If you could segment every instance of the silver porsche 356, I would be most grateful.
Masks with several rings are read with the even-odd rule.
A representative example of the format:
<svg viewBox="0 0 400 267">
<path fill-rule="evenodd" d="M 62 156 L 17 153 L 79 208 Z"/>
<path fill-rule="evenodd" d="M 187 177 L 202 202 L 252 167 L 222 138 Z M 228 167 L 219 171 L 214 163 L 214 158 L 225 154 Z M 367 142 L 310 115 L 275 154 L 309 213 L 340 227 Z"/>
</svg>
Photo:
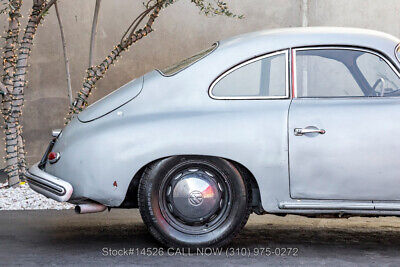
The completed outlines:
<svg viewBox="0 0 400 267">
<path fill-rule="evenodd" d="M 384 33 L 367 30 L 340 28 L 293 28 L 247 34 L 214 44 L 209 49 L 164 70 L 155 70 L 129 83 L 92 105 L 75 117 L 65 129 L 53 133 L 54 137 L 41 161 L 30 168 L 28 175 L 29 185 L 36 191 L 50 198 L 75 204 L 77 213 L 97 212 L 110 208 L 139 208 L 143 219 L 152 235 L 167 246 L 181 247 L 219 246 L 227 243 L 245 225 L 250 213 L 319 215 L 323 214 L 350 215 L 400 215 L 400 84 L 399 39 Z"/>
</svg>

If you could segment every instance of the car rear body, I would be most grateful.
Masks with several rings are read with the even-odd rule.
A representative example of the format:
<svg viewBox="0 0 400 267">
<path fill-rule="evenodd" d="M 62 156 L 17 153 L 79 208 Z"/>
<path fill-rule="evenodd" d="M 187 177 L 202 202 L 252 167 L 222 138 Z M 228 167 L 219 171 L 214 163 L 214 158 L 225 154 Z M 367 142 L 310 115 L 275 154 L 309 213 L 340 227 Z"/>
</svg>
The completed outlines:
<svg viewBox="0 0 400 267">
<path fill-rule="evenodd" d="M 140 170 L 155 160 L 177 155 L 199 155 L 220 157 L 245 167 L 254 177 L 260 192 L 262 208 L 268 213 L 298 213 L 302 214 L 342 212 L 356 214 L 400 215 L 400 189 L 394 188 L 397 182 L 391 173 L 397 174 L 396 164 L 400 147 L 395 141 L 391 151 L 388 143 L 383 144 L 366 133 L 365 137 L 376 141 L 374 148 L 378 155 L 390 155 L 382 177 L 389 177 L 384 183 L 380 183 L 375 173 L 368 176 L 358 158 L 369 151 L 343 155 L 348 163 L 346 171 L 362 174 L 362 178 L 343 177 L 333 182 L 331 178 L 318 180 L 314 177 L 336 177 L 344 166 L 339 164 L 337 170 L 327 162 L 321 170 L 311 163 L 321 157 L 337 157 L 337 154 L 324 151 L 324 146 L 332 150 L 336 146 L 331 142 L 346 142 L 346 135 L 354 139 L 354 134 L 363 134 L 358 130 L 352 131 L 352 119 L 378 125 L 385 131 L 400 131 L 389 122 L 376 122 L 376 117 L 356 115 L 358 110 L 368 107 L 380 107 L 380 116 L 392 112 L 397 117 L 400 104 L 397 97 L 385 99 L 347 99 L 313 100 L 297 99 L 295 90 L 294 53 L 299 48 L 331 47 L 349 49 L 365 49 L 372 52 L 376 51 L 389 62 L 396 72 L 400 66 L 395 56 L 395 48 L 400 41 L 389 35 L 373 31 L 342 28 L 300 28 L 258 32 L 237 37 L 221 42 L 215 50 L 187 68 L 171 76 L 165 76 L 159 71 L 152 71 L 100 101 L 78 115 L 63 130 L 51 150 L 60 153 L 60 159 L 54 164 L 46 163 L 40 170 L 72 185 L 73 191 L 67 201 L 78 204 L 93 201 L 109 207 L 120 207 Z M 216 80 L 226 72 L 245 62 L 277 52 L 286 55 L 285 81 L 288 94 L 283 97 L 241 97 L 228 99 L 213 97 L 211 89 Z M 340 122 L 345 120 L 340 137 L 312 142 L 313 138 L 293 136 L 294 128 L 312 125 L 317 121 L 322 123 L 327 132 L 322 138 L 328 139 L 333 133 L 330 127 L 340 129 Z M 349 179 L 354 179 L 363 194 L 359 193 Z M 359 143 L 354 146 L 359 149 L 367 147 Z M 320 113 L 319 119 L 309 115 Z M 397 138 L 386 133 L 385 138 Z M 30 169 L 34 176 L 38 169 Z M 332 113 L 340 116 L 331 119 Z M 372 126 L 362 128 L 371 131 Z M 362 188 L 363 183 L 372 185 Z M 376 192 L 371 192 L 373 187 L 378 188 Z M 385 183 L 389 186 L 385 192 Z M 319 148 L 313 150 L 314 144 Z M 292 114 L 295 109 L 300 111 Z"/>
</svg>

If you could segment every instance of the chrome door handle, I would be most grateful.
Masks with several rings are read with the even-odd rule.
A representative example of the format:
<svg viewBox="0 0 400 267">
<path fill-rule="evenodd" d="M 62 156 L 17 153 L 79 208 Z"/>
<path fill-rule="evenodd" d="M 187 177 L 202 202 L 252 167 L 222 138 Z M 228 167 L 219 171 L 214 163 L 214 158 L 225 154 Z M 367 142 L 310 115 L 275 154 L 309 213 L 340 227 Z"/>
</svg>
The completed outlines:
<svg viewBox="0 0 400 267">
<path fill-rule="evenodd" d="M 301 136 L 305 134 L 312 133 L 324 134 L 327 132 L 323 129 L 309 128 L 295 128 L 294 130 L 294 134 L 297 136 Z"/>
</svg>

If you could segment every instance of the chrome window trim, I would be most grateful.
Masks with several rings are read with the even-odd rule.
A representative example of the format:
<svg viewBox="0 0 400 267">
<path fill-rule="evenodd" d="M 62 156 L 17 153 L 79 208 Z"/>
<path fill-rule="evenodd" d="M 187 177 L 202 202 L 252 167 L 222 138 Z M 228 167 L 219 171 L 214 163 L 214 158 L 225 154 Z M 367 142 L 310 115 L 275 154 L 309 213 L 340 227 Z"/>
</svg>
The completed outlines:
<svg viewBox="0 0 400 267">
<path fill-rule="evenodd" d="M 361 98 L 376 99 L 374 98 L 380 99 L 386 96 L 367 97 L 369 96 L 353 96 L 323 97 L 318 96 L 314 97 L 298 97 L 297 92 L 297 67 L 296 63 L 297 51 L 312 50 L 348 50 L 359 51 L 372 54 L 384 60 L 399 78 L 400 80 L 400 74 L 398 70 L 394 66 L 384 55 L 376 51 L 365 48 L 354 47 L 336 46 L 319 46 L 315 47 L 311 47 L 293 48 L 293 57 L 292 59 L 294 63 L 293 66 L 293 70 L 294 74 L 293 79 L 294 94 L 293 98 L 306 99 L 330 99 L 334 98 L 337 99 L 341 98 L 346 99 Z M 397 98 L 400 96 L 393 96 L 391 98 Z"/>
<path fill-rule="evenodd" d="M 297 59 L 296 53 L 296 49 L 292 49 L 292 59 L 291 57 L 292 63 L 292 67 L 291 71 L 293 72 L 292 77 L 292 86 L 293 90 L 292 94 L 292 98 L 297 98 L 297 62 L 296 57 Z"/>
<path fill-rule="evenodd" d="M 398 61 L 399 63 L 400 61 L 397 51 L 400 49 L 400 42 L 395 48 L 395 49 L 394 53 L 396 58 Z"/>
<path fill-rule="evenodd" d="M 264 55 L 253 58 L 245 61 L 231 68 L 219 75 L 217 79 L 214 80 L 211 84 L 208 91 L 210 98 L 218 100 L 254 100 L 277 99 L 289 99 L 289 62 L 288 64 L 289 57 L 289 53 L 287 48 L 286 50 L 269 53 Z M 285 96 L 215 96 L 212 91 L 217 83 L 231 73 L 238 69 L 242 67 L 263 59 L 266 58 L 278 55 L 285 54 Z"/>
</svg>

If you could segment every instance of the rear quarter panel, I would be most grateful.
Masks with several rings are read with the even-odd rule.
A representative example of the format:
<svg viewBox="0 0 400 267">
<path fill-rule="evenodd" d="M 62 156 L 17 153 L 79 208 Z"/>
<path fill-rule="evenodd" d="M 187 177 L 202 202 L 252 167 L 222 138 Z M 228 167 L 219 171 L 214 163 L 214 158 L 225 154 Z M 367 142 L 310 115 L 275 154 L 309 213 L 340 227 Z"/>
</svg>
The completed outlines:
<svg viewBox="0 0 400 267">
<path fill-rule="evenodd" d="M 291 99 L 269 100 L 213 100 L 208 95 L 208 87 L 221 71 L 236 64 L 237 60 L 225 61 L 225 66 L 217 66 L 205 59 L 172 77 L 162 77 L 156 70 L 144 76 L 144 88 L 137 97 L 125 105 L 103 117 L 88 123 L 83 123 L 75 120 L 65 129 L 62 137 L 56 144 L 54 149 L 63 153 L 57 164 L 47 167 L 46 171 L 70 182 L 74 187 L 74 197 L 83 196 L 109 206 L 119 206 L 124 199 L 130 182 L 136 173 L 145 165 L 157 159 L 175 155 L 206 155 L 226 158 L 240 163 L 249 169 L 258 181 L 264 209 L 269 210 L 277 209 L 279 199 L 285 199 L 289 196 L 287 124 L 287 115 Z M 114 181 L 119 185 L 115 188 Z"/>
</svg>

